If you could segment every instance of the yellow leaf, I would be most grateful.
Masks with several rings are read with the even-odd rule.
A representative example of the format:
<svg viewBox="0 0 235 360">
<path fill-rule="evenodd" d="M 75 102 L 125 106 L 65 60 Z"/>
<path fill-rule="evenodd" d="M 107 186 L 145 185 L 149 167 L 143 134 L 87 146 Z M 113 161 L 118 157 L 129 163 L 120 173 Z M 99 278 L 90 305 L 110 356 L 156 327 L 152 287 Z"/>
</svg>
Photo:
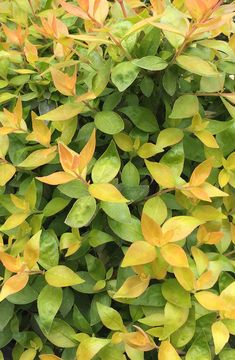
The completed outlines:
<svg viewBox="0 0 235 360">
<path fill-rule="evenodd" d="M 181 141 L 183 138 L 184 134 L 182 130 L 177 128 L 169 128 L 162 130 L 158 136 L 156 145 L 160 148 L 163 148 L 174 145 Z"/>
<path fill-rule="evenodd" d="M 163 238 L 163 234 L 160 225 L 147 215 L 143 213 L 142 212 L 141 222 L 141 226 L 143 235 L 145 239 L 149 244 L 157 246 L 161 246 Z"/>
<path fill-rule="evenodd" d="M 191 194 L 195 197 L 200 200 L 205 201 L 211 202 L 211 200 L 206 191 L 200 187 L 194 187 L 196 188 L 189 187 L 190 191 Z"/>
<path fill-rule="evenodd" d="M 175 244 L 169 244 L 171 243 L 164 245 L 160 250 L 161 254 L 167 263 L 175 267 L 188 267 L 188 260 L 185 252 L 179 245 Z"/>
<path fill-rule="evenodd" d="M 76 179 L 76 177 L 72 175 L 62 171 L 47 175 L 49 176 L 37 177 L 36 178 L 36 179 L 44 183 L 51 185 L 55 185 L 64 184 Z"/>
<path fill-rule="evenodd" d="M 59 70 L 55 68 L 51 68 L 51 73 L 54 84 L 57 90 L 64 95 L 68 96 L 72 96 L 76 95 L 76 88 L 75 88 L 77 76 L 77 70 L 75 65 L 75 67 L 74 74 L 70 77 L 69 75 L 65 74 Z"/>
<path fill-rule="evenodd" d="M 62 359 L 53 354 L 41 354 L 43 355 L 39 355 L 40 360 L 60 360 Z"/>
<path fill-rule="evenodd" d="M 0 186 L 4 186 L 14 175 L 16 171 L 15 167 L 11 164 L 7 163 L 1 163 L 0 166 Z"/>
<path fill-rule="evenodd" d="M 77 355 L 76 359 L 79 360 L 90 360 L 94 359 L 95 356 L 100 350 L 111 342 L 111 339 L 105 339 L 93 337 L 88 337 L 90 338 L 86 338 L 80 342 L 80 343 L 77 350 Z"/>
<path fill-rule="evenodd" d="M 172 231 L 172 235 L 169 241 L 169 242 L 173 242 L 181 240 L 185 238 L 198 226 L 202 223 L 202 221 L 191 216 L 177 216 L 169 219 L 163 224 L 162 229 L 162 230 L 164 234 L 170 231 Z"/>
<path fill-rule="evenodd" d="M 29 206 L 28 202 L 24 199 L 22 199 L 13 194 L 10 194 L 10 197 L 12 202 L 17 208 L 22 210 L 26 212 L 27 211 L 29 210 Z"/>
<path fill-rule="evenodd" d="M 213 272 L 210 270 L 209 270 L 205 272 L 197 279 L 196 284 L 196 290 L 204 290 L 209 289 L 215 284 L 218 279 L 219 275 L 219 272 Z"/>
<path fill-rule="evenodd" d="M 31 43 L 27 40 L 26 39 L 24 49 L 24 53 L 28 62 L 30 63 L 34 62 L 38 60 L 38 56 L 37 47 Z"/>
<path fill-rule="evenodd" d="M 50 130 L 43 121 L 35 119 L 37 118 L 37 114 L 32 111 L 31 113 L 32 123 L 33 132 L 32 133 L 28 135 L 26 139 L 30 141 L 35 141 L 47 147 L 50 145 L 51 136 L 51 132 Z"/>
<path fill-rule="evenodd" d="M 192 186 L 196 187 L 202 185 L 206 180 L 209 176 L 212 169 L 212 161 L 209 159 L 207 159 L 196 167 L 193 172 L 191 176 L 189 184 Z"/>
<path fill-rule="evenodd" d="M 80 278 L 81 277 L 69 268 L 63 265 L 59 265 L 53 267 L 46 271 L 45 276 L 45 278 L 48 284 L 55 287 L 64 287 L 76 285 L 80 284 L 84 282 L 84 280 Z"/>
<path fill-rule="evenodd" d="M 199 139 L 202 143 L 208 147 L 213 148 L 219 148 L 219 146 L 216 140 L 212 134 L 208 131 L 207 130 L 203 130 L 203 131 L 194 132 L 194 133 Z"/>
<path fill-rule="evenodd" d="M 221 298 L 217 295 L 211 292 L 207 291 L 200 291 L 195 294 L 195 297 L 200 304 L 205 308 L 208 310 L 213 311 L 217 311 L 225 309 L 226 305 L 226 302 Z"/>
<path fill-rule="evenodd" d="M 85 167 L 88 165 L 92 158 L 94 154 L 96 143 L 96 130 L 94 129 L 88 141 L 82 150 L 79 155 L 78 165 L 79 173 L 81 174 Z"/>
<path fill-rule="evenodd" d="M 175 267 L 174 269 L 174 273 L 177 280 L 180 284 L 185 290 L 190 291 L 194 290 L 195 286 L 195 277 L 191 269 L 189 268 L 183 268 Z"/>
<path fill-rule="evenodd" d="M 18 292 L 23 289 L 26 285 L 29 279 L 29 275 L 26 273 L 22 272 L 11 277 L 3 284 L 0 295 L 0 301 L 4 300 L 6 297 L 17 292 Z"/>
<path fill-rule="evenodd" d="M 159 346 L 158 359 L 161 360 L 179 360 L 181 359 L 177 352 L 174 348 L 169 341 L 162 341 L 160 347 Z"/>
<path fill-rule="evenodd" d="M 133 142 L 130 136 L 123 132 L 121 132 L 117 134 L 112 135 L 117 145 L 121 150 L 129 152 L 133 150 Z"/>
<path fill-rule="evenodd" d="M 195 262 L 196 263 L 196 267 L 199 275 L 201 275 L 207 268 L 209 264 L 209 260 L 207 256 L 204 252 L 197 248 L 198 247 L 193 246 L 191 249 L 192 254 Z"/>
<path fill-rule="evenodd" d="M 53 147 L 46 149 L 37 150 L 32 153 L 22 162 L 17 166 L 24 168 L 33 169 L 48 163 L 54 159 L 56 155 L 56 146 L 53 146 Z"/>
<path fill-rule="evenodd" d="M 175 186 L 175 180 L 170 168 L 167 165 L 154 162 L 151 162 L 147 160 L 145 160 L 146 165 L 151 175 L 158 184 L 165 188 L 174 188 Z"/>
<path fill-rule="evenodd" d="M 115 293 L 113 297 L 114 299 L 123 298 L 135 298 L 139 296 L 144 293 L 144 292 L 147 288 L 149 284 L 150 278 L 146 276 L 147 277 L 141 277 L 137 275 L 136 275 L 129 277 L 123 284 L 119 290 Z"/>
<path fill-rule="evenodd" d="M 109 202 L 120 203 L 125 203 L 129 201 L 119 192 L 119 191 L 114 185 L 107 183 L 101 183 L 99 184 L 93 184 L 89 185 L 88 189 L 91 195 L 97 199 L 100 200 Z"/>
<path fill-rule="evenodd" d="M 206 182 L 201 186 L 203 190 L 205 190 L 209 197 L 225 197 L 229 196 L 228 194 L 222 191 L 216 187 L 214 186 L 209 183 Z"/>
<path fill-rule="evenodd" d="M 5 231 L 10 230 L 16 227 L 22 223 L 23 223 L 25 219 L 29 216 L 29 213 L 22 212 L 24 213 L 13 214 L 9 216 L 5 222 L 0 228 L 1 231 Z"/>
<path fill-rule="evenodd" d="M 219 184 L 221 188 L 227 185 L 229 181 L 230 177 L 230 174 L 224 169 L 222 169 L 219 174 L 218 180 L 219 182 Z"/>
<path fill-rule="evenodd" d="M 33 268 L 36 264 L 39 258 L 40 244 L 40 239 L 41 233 L 42 231 L 40 230 L 29 239 L 24 248 L 24 260 L 27 265 L 29 268 L 29 269 Z"/>
<path fill-rule="evenodd" d="M 35 359 L 35 357 L 37 353 L 38 352 L 34 349 L 32 348 L 25 350 L 21 355 L 19 359 L 20 360 L 31 360 Z"/>
<path fill-rule="evenodd" d="M 67 103 L 65 104 L 60 106 L 52 110 L 47 113 L 37 117 L 37 120 L 58 121 L 65 121 L 71 119 L 78 114 L 84 109 L 85 105 L 81 103 Z"/>
<path fill-rule="evenodd" d="M 128 249 L 122 262 L 121 267 L 125 267 L 138 265 L 145 264 L 152 262 L 156 258 L 157 254 L 155 248 L 155 247 L 144 241 L 137 241 L 133 243 L 132 243 L 130 247 Z"/>
<path fill-rule="evenodd" d="M 19 272 L 22 266 L 22 263 L 19 257 L 14 257 L 11 255 L 7 253 L 1 251 L 0 254 L 0 260 L 5 268 L 11 272 L 15 272 L 15 273 Z"/>
<path fill-rule="evenodd" d="M 140 157 L 146 159 L 153 156 L 162 151 L 164 150 L 162 148 L 162 150 L 154 144 L 150 143 L 144 143 L 138 150 L 138 152 L 137 152 Z"/>
<path fill-rule="evenodd" d="M 228 341 L 229 341 L 229 332 L 227 328 L 223 322 L 222 321 L 218 321 L 214 323 L 213 323 L 211 328 L 212 332 L 213 339 L 215 348 L 215 353 L 216 355 L 220 353 L 220 352 Z"/>
</svg>

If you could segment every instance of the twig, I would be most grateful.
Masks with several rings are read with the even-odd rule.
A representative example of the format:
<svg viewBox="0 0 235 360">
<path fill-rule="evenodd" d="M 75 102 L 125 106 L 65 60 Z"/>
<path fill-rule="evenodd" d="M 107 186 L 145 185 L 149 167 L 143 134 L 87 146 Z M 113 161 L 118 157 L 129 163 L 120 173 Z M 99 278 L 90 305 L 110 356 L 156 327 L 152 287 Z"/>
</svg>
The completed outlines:
<svg viewBox="0 0 235 360">
<path fill-rule="evenodd" d="M 124 18 L 128 17 L 127 16 L 126 10 L 125 7 L 123 0 L 117 0 L 120 6 L 123 13 Z"/>
</svg>

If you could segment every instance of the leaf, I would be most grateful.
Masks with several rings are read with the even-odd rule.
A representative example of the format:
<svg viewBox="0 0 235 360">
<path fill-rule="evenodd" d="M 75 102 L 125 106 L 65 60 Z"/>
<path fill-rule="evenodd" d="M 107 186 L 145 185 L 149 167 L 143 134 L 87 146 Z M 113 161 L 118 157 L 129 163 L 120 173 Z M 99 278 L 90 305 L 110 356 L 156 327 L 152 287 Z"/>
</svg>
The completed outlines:
<svg viewBox="0 0 235 360">
<path fill-rule="evenodd" d="M 187 321 L 177 330 L 171 336 L 171 341 L 173 345 L 177 348 L 181 348 L 183 347 L 191 341 L 194 336 L 196 327 L 195 312 L 195 311 L 194 307 L 191 307 Z"/>
<path fill-rule="evenodd" d="M 159 57 L 148 55 L 150 56 L 141 57 L 143 58 L 133 60 L 132 63 L 133 64 L 141 68 L 152 71 L 159 71 L 165 69 L 168 65 L 166 61 Z"/>
<path fill-rule="evenodd" d="M 187 9 L 193 18 L 199 21 L 207 11 L 208 10 L 206 4 L 207 3 L 203 0 L 185 0 L 185 5 Z"/>
<path fill-rule="evenodd" d="M 40 355 L 39 356 L 40 360 L 60 360 L 62 359 L 53 354 L 42 354 Z"/>
<path fill-rule="evenodd" d="M 97 304 L 97 308 L 99 316 L 103 324 L 109 329 L 117 331 L 121 331 L 125 330 L 124 324 L 120 314 L 117 311 L 112 308 L 102 304 L 98 302 Z"/>
<path fill-rule="evenodd" d="M 61 288 L 53 287 L 49 285 L 45 285 L 42 289 L 39 294 L 37 301 L 38 314 L 39 314 L 40 321 L 46 332 L 50 331 L 51 326 L 54 319 L 62 303 L 63 293 Z"/>
<path fill-rule="evenodd" d="M 111 219 L 116 220 L 116 221 L 121 223 L 130 224 L 131 220 L 131 216 L 130 211 L 127 204 L 125 203 L 117 203 L 105 202 L 101 202 L 100 207 L 101 205 L 101 208 Z"/>
<path fill-rule="evenodd" d="M 199 102 L 197 96 L 193 95 L 182 95 L 176 100 L 174 104 L 173 109 L 169 117 L 172 118 L 176 119 L 189 118 L 193 116 L 199 112 Z"/>
<path fill-rule="evenodd" d="M 43 210 L 43 214 L 45 217 L 49 217 L 59 212 L 65 208 L 68 204 L 70 201 L 69 199 L 65 199 L 60 197 L 55 197 L 50 201 L 46 205 Z"/>
<path fill-rule="evenodd" d="M 84 147 L 83 148 L 79 155 L 79 159 L 78 164 L 79 173 L 83 173 L 82 172 L 90 162 L 91 161 L 95 151 L 96 143 L 96 130 L 94 129 L 88 141 Z"/>
<path fill-rule="evenodd" d="M 192 73 L 202 76 L 210 77 L 213 76 L 218 76 L 218 72 L 216 68 L 213 64 L 202 59 L 200 57 L 184 55 L 179 55 L 176 59 L 177 64 L 184 69 Z"/>
<path fill-rule="evenodd" d="M 169 241 L 172 242 L 178 241 L 183 239 L 189 235 L 192 231 L 202 223 L 202 221 L 191 216 L 177 216 L 169 219 L 163 224 L 162 229 L 163 233 L 166 234 L 166 233 L 171 231 L 173 233 L 172 234 Z"/>
<path fill-rule="evenodd" d="M 96 202 L 94 198 L 92 196 L 88 195 L 89 196 L 84 196 L 77 200 L 72 207 L 67 216 L 65 220 L 65 223 L 71 227 L 76 228 L 80 228 L 88 225 L 95 213 L 96 209 Z"/>
<path fill-rule="evenodd" d="M 122 92 L 128 88 L 134 81 L 137 78 L 139 71 L 138 67 L 131 62 L 129 61 L 125 61 L 113 67 L 113 68 L 111 72 L 111 79 L 113 83 L 118 89 L 121 93 Z"/>
<path fill-rule="evenodd" d="M 179 307 L 168 302 L 167 302 L 165 306 L 164 312 L 165 318 L 163 332 L 160 338 L 160 340 L 164 340 L 166 339 L 186 322 L 188 318 L 189 310 L 190 309 L 186 308 Z"/>
<path fill-rule="evenodd" d="M 154 114 L 149 108 L 141 106 L 127 106 L 119 109 L 119 111 L 120 111 L 130 118 L 130 119 L 137 128 L 145 132 L 156 132 L 159 128 L 157 120 Z M 144 120 L 142 119 L 148 119 L 146 120 L 142 121 Z"/>
<path fill-rule="evenodd" d="M 94 119 L 95 125 L 101 132 L 111 135 L 112 135 L 116 134 L 120 132 L 124 129 L 124 123 L 121 117 L 116 113 L 112 111 L 103 111 L 96 113 L 96 114 Z"/>
<path fill-rule="evenodd" d="M 92 170 L 92 179 L 94 183 L 107 183 L 113 180 L 120 170 L 121 164 L 120 158 L 116 148 L 115 144 L 112 140 L 108 147 L 98 160 L 96 162 Z"/>
<path fill-rule="evenodd" d="M 194 246 L 191 249 L 191 250 L 194 260 L 195 261 L 198 274 L 201 275 L 207 268 L 209 264 L 209 260 L 207 256 L 203 251 L 198 248 Z"/>
<path fill-rule="evenodd" d="M 187 267 L 189 266 L 186 254 L 185 252 L 179 245 L 175 244 L 167 244 L 163 246 L 160 251 L 165 261 L 172 266 L 177 267 Z"/>
<path fill-rule="evenodd" d="M 0 166 L 0 186 L 4 186 L 15 174 L 16 173 L 16 169 L 12 164 L 8 163 L 1 163 Z"/>
<path fill-rule="evenodd" d="M 191 269 L 189 268 L 183 268 L 175 267 L 174 269 L 174 273 L 176 278 L 180 284 L 184 289 L 188 291 L 192 291 L 195 287 L 195 281 L 196 281 L 193 273 Z"/>
<path fill-rule="evenodd" d="M 0 252 L 0 260 L 5 268 L 11 272 L 19 272 L 22 266 L 22 262 L 20 258 L 21 257 L 15 257 L 5 252 L 1 251 Z"/>
<path fill-rule="evenodd" d="M 25 245 L 24 250 L 24 260 L 25 262 L 29 268 L 29 269 L 33 268 L 36 264 L 39 258 L 40 248 L 40 239 L 41 233 L 42 231 L 40 230 L 30 238 Z"/>
<path fill-rule="evenodd" d="M 210 348 L 204 335 L 199 335 L 195 340 L 187 352 L 185 360 L 191 360 L 200 359 L 207 360 L 211 360 L 211 353 Z"/>
<path fill-rule="evenodd" d="M 141 226 L 142 232 L 146 241 L 150 244 L 156 246 L 160 247 L 162 244 L 163 240 L 163 236 L 161 228 L 157 222 L 156 222 L 150 217 L 143 212 L 142 214 L 141 221 Z"/>
<path fill-rule="evenodd" d="M 151 162 L 147 160 L 145 160 L 145 165 L 146 163 L 147 168 L 154 179 L 157 183 L 165 188 L 174 188 L 175 186 L 175 180 L 170 168 L 167 165 L 159 163 L 153 162 Z"/>
<path fill-rule="evenodd" d="M 143 210 L 143 214 L 145 214 L 160 225 L 166 220 L 168 211 L 167 212 L 167 207 L 165 203 L 159 196 L 156 196 L 152 198 L 147 200 L 144 205 Z"/>
<path fill-rule="evenodd" d="M 183 138 L 184 134 L 181 129 L 175 128 L 166 128 L 159 133 L 156 144 L 160 149 L 163 148 L 174 145 L 181 141 Z"/>
<path fill-rule="evenodd" d="M 75 176 L 72 175 L 62 171 L 61 171 L 48 175 L 49 176 L 36 177 L 36 179 L 44 183 L 51 185 L 65 184 L 74 180 L 75 180 Z"/>
<path fill-rule="evenodd" d="M 77 74 L 76 65 L 75 67 L 74 74 L 70 77 L 69 75 L 65 74 L 64 73 L 57 69 L 52 67 L 51 69 L 51 73 L 54 84 L 57 90 L 66 96 L 73 96 L 76 94 L 75 83 L 76 85 Z"/>
<path fill-rule="evenodd" d="M 99 200 L 110 202 L 119 203 L 123 203 L 128 202 L 128 201 L 112 184 L 100 183 L 102 184 L 91 184 L 88 189 L 91 195 L 95 198 Z"/>
<path fill-rule="evenodd" d="M 195 294 L 195 297 L 200 304 L 205 308 L 208 310 L 215 311 L 217 311 L 225 309 L 226 305 L 226 304 L 223 299 L 222 299 L 217 295 L 209 291 L 200 291 Z"/>
<path fill-rule="evenodd" d="M 111 342 L 111 339 L 104 339 L 93 337 L 86 339 L 81 342 L 77 350 L 77 360 L 84 360 L 82 359 L 90 360 L 94 358 L 94 357 L 97 353 Z"/>
<path fill-rule="evenodd" d="M 32 153 L 22 162 L 18 165 L 20 167 L 30 169 L 34 169 L 38 167 L 46 164 L 50 162 L 55 158 L 56 154 L 56 146 L 54 146 L 52 147 L 47 149 L 37 150 Z"/>
<path fill-rule="evenodd" d="M 157 256 L 156 250 L 155 250 L 154 246 L 153 246 L 148 243 L 144 241 L 135 241 L 128 249 L 122 262 L 121 267 L 125 267 L 138 265 L 150 263 L 150 262 L 154 261 Z"/>
<path fill-rule="evenodd" d="M 163 283 L 161 288 L 164 298 L 169 302 L 175 305 L 180 307 L 184 307 L 188 308 L 191 307 L 191 301 L 189 292 L 187 292 L 184 288 L 180 286 L 176 279 L 168 279 Z"/>
<path fill-rule="evenodd" d="M 190 186 L 199 186 L 203 184 L 209 176 L 212 169 L 212 164 L 210 159 L 206 160 L 197 166 L 194 170 L 190 178 Z"/>
<path fill-rule="evenodd" d="M 37 353 L 35 349 L 30 348 L 30 349 L 25 350 L 21 355 L 19 359 L 20 360 L 31 360 L 35 359 L 36 353 Z"/>
<path fill-rule="evenodd" d="M 7 231 L 15 228 L 24 222 L 27 217 L 29 216 L 29 213 L 21 212 L 23 213 L 18 213 L 10 215 L 5 222 L 0 228 L 1 231 Z"/>
<path fill-rule="evenodd" d="M 18 292 L 24 288 L 28 282 L 29 278 L 29 276 L 27 273 L 23 272 L 18 274 L 17 274 L 10 277 L 3 285 L 1 289 L 0 296 L 0 302 L 6 298 L 10 295 L 11 295 Z"/>
<path fill-rule="evenodd" d="M 179 360 L 181 359 L 177 352 L 174 348 L 169 341 L 162 341 L 160 347 L 159 346 L 158 359 L 161 360 Z"/>
<path fill-rule="evenodd" d="M 45 278 L 48 284 L 55 287 L 65 287 L 80 284 L 84 282 L 85 281 L 79 277 L 81 276 L 78 275 L 69 268 L 66 266 L 62 265 L 58 265 L 53 267 L 46 271 L 45 276 Z"/>
<path fill-rule="evenodd" d="M 37 120 L 56 121 L 65 121 L 70 119 L 82 112 L 85 105 L 81 103 L 71 102 L 72 103 L 67 103 L 56 108 L 36 118 Z"/>
<path fill-rule="evenodd" d="M 33 129 L 32 133 L 27 136 L 27 140 L 31 141 L 35 141 L 47 147 L 50 145 L 51 136 L 51 132 L 50 130 L 43 121 L 39 120 L 37 120 L 37 114 L 33 112 L 31 112 L 32 123 L 32 127 Z"/>
<path fill-rule="evenodd" d="M 113 297 L 114 299 L 125 298 L 131 299 L 132 298 L 136 298 L 143 294 L 147 288 L 149 284 L 150 278 L 146 276 L 145 278 L 142 278 L 136 275 L 135 275 L 128 278 L 114 295 Z"/>
<path fill-rule="evenodd" d="M 221 352 L 221 351 L 225 345 L 229 340 L 229 332 L 227 328 L 223 322 L 221 321 L 214 322 L 211 328 L 215 349 L 215 353 L 216 355 Z"/>
</svg>

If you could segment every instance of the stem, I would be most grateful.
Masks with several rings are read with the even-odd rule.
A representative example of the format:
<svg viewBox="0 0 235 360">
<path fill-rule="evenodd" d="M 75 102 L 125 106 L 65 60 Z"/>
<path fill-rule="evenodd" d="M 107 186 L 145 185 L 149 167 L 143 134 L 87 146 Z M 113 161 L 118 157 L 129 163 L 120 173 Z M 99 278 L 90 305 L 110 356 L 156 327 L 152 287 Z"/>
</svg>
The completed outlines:
<svg viewBox="0 0 235 360">
<path fill-rule="evenodd" d="M 126 10 L 125 7 L 123 0 L 117 0 L 121 8 L 124 18 L 128 17 L 127 16 Z"/>
<path fill-rule="evenodd" d="M 128 60 L 132 60 L 132 57 L 131 56 L 125 49 L 122 45 L 120 41 L 117 39 L 109 32 L 108 34 L 115 44 L 117 46 L 124 52 Z"/>
<path fill-rule="evenodd" d="M 137 201 L 132 202 L 136 204 L 138 203 L 141 203 L 146 201 L 157 196 L 159 196 L 165 193 L 167 193 L 175 190 L 175 188 L 169 188 L 167 189 L 166 189 L 158 191 L 158 192 L 146 197 L 145 199 Z"/>
<path fill-rule="evenodd" d="M 227 257 L 228 256 L 235 254 L 235 250 L 231 251 L 223 255 Z"/>
<path fill-rule="evenodd" d="M 33 16 L 35 17 L 36 15 L 33 7 L 32 2 L 31 0 L 28 0 L 28 2 L 32 11 Z"/>
</svg>

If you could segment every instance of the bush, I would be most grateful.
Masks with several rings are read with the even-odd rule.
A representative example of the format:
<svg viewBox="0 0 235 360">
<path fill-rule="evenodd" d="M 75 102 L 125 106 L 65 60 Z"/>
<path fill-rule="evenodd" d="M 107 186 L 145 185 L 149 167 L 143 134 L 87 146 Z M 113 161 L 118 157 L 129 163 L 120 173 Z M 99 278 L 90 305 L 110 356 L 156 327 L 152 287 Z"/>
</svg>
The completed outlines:
<svg viewBox="0 0 235 360">
<path fill-rule="evenodd" d="M 234 3 L 215 0 L 153 0 L 149 3 L 132 0 L 111 2 L 106 0 L 67 2 L 63 0 L 5 0 L 0 3 L 1 38 L 0 59 L 0 205 L 0 274 L 1 278 L 0 307 L 0 359 L 27 360 L 74 360 L 117 360 L 132 359 L 187 360 L 234 359 L 235 312 L 234 250 L 235 238 L 234 212 L 235 206 L 235 86 L 234 82 L 235 66 Z"/>
</svg>

